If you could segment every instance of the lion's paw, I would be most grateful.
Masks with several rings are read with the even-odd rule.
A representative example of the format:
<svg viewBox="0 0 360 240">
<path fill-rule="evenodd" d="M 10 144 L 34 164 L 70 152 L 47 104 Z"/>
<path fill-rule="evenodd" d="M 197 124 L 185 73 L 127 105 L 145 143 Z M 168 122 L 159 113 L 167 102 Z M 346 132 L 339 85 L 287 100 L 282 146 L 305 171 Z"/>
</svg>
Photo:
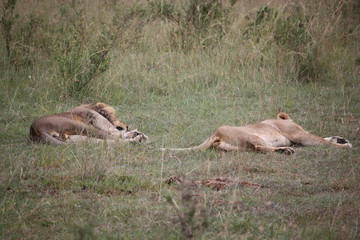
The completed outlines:
<svg viewBox="0 0 360 240">
<path fill-rule="evenodd" d="M 141 132 L 137 130 L 134 130 L 130 131 L 124 134 L 124 139 L 125 139 L 131 142 L 136 143 L 143 142 L 147 140 L 148 140 L 148 136 L 147 136 Z"/>
<path fill-rule="evenodd" d="M 352 148 L 352 144 L 346 139 L 338 136 L 334 136 L 325 138 L 324 139 L 329 141 L 335 143 L 343 145 L 343 147 L 350 148 Z"/>
<path fill-rule="evenodd" d="M 289 147 L 279 147 L 279 148 L 275 150 L 275 152 L 281 154 L 290 155 L 295 153 L 295 150 L 293 148 Z"/>
</svg>

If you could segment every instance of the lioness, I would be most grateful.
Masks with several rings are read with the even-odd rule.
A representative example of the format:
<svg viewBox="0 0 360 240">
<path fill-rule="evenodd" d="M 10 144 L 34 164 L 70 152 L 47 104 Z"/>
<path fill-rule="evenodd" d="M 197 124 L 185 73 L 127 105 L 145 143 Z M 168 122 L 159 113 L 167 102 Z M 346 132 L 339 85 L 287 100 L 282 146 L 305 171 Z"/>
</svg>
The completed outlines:
<svg viewBox="0 0 360 240">
<path fill-rule="evenodd" d="M 84 104 L 66 112 L 42 117 L 33 122 L 30 128 L 30 140 L 33 142 L 37 142 L 57 144 L 62 144 L 82 142 L 87 141 L 96 142 L 100 142 L 104 140 L 122 142 L 141 142 L 146 140 L 149 138 L 138 130 L 128 131 L 128 126 L 116 117 L 114 108 L 102 102 L 99 102 L 94 104 Z"/>
<path fill-rule="evenodd" d="M 256 124 L 253 124 L 239 127 L 233 126 L 223 126 L 216 129 L 215 133 L 201 144 L 197 146 L 188 148 L 163 148 L 160 150 L 170 150 L 179 151 L 183 150 L 204 149 L 212 147 L 220 150 L 231 151 L 252 151 L 264 153 L 270 153 L 274 152 L 291 155 L 296 151 L 290 146 L 303 146 L 330 145 L 345 148 L 351 148 L 352 144 L 347 140 L 338 136 L 323 138 L 312 134 L 303 129 L 301 126 L 292 121 L 288 114 L 284 113 L 279 113 L 276 119 L 268 119 Z"/>
</svg>

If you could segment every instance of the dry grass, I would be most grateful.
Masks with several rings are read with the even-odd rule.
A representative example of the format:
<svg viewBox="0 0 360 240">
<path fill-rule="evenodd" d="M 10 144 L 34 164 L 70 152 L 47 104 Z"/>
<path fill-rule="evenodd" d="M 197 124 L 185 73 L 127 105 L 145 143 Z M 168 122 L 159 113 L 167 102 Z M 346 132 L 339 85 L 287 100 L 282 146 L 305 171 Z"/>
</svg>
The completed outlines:
<svg viewBox="0 0 360 240">
<path fill-rule="evenodd" d="M 11 33 L 11 56 L 7 57 L 5 45 L 1 44 L 0 77 L 1 81 L 0 102 L 0 235 L 3 239 L 202 239 L 357 239 L 359 235 L 359 178 L 360 174 L 359 135 L 359 20 L 355 10 L 360 6 L 354 1 L 303 1 L 301 5 L 286 1 L 277 1 L 265 10 L 266 1 L 238 1 L 231 7 L 230 0 L 218 11 L 226 11 L 227 15 L 212 15 L 203 22 L 209 29 L 203 31 L 194 24 L 185 27 L 150 6 L 147 1 L 76 1 L 74 6 L 71 1 L 47 1 L 41 6 L 18 0 L 14 12 Z M 242 125 L 273 117 L 280 111 L 285 111 L 306 129 L 323 137 L 340 135 L 353 142 L 354 148 L 347 150 L 324 147 L 298 148 L 293 156 L 207 151 L 170 153 L 157 151 L 161 147 L 185 147 L 199 144 L 220 125 Z M 119 147 L 84 145 L 64 147 L 32 144 L 28 143 L 28 130 L 32 121 L 40 116 L 63 111 L 87 101 L 104 101 L 114 106 L 122 120 L 148 135 L 151 139 L 145 145 Z M 173 175 L 192 181 L 215 178 L 222 178 L 261 184 L 262 189 L 234 184 L 218 191 L 206 186 L 169 185 L 164 181 Z M 185 15 L 189 1 L 175 1 L 174 9 Z M 91 80 L 84 91 L 74 90 L 84 76 Z M 256 18 L 263 11 L 265 17 L 255 25 Z M 300 39 L 296 46 L 292 40 L 294 36 Z M 106 55 L 96 55 L 107 50 Z M 4 33 L 0 41 L 5 43 Z"/>
</svg>

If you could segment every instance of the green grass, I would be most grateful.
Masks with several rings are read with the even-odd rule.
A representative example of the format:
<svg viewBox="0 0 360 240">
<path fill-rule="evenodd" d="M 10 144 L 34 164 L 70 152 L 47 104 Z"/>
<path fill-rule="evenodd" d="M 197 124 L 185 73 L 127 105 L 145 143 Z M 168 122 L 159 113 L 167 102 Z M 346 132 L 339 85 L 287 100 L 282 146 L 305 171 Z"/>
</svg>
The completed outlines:
<svg viewBox="0 0 360 240">
<path fill-rule="evenodd" d="M 333 15 L 338 3 L 319 3 L 305 2 L 303 12 L 312 17 L 305 24 L 310 37 L 307 46 L 298 46 L 301 53 L 317 57 L 309 66 L 318 71 L 314 79 L 299 79 L 298 59 L 292 51 L 273 38 L 277 24 L 274 18 L 255 26 L 253 21 L 266 2 L 239 1 L 232 7 L 227 3 L 228 18 L 214 18 L 214 29 L 187 38 L 186 48 L 178 48 L 175 43 L 185 41 L 179 33 L 179 26 L 170 20 L 153 16 L 146 1 L 125 1 L 123 8 L 111 1 L 59 6 L 49 0 L 47 12 L 35 7 L 28 9 L 20 0 L 15 7 L 21 17 L 13 19 L 13 60 L 6 57 L 4 45 L 0 45 L 0 51 L 3 57 L 0 63 L 0 239 L 7 239 L 198 239 L 359 239 L 360 194 L 359 183 L 360 178 L 359 129 L 360 118 L 359 67 L 357 63 L 359 48 L 358 18 L 351 14 L 351 5 L 341 6 L 342 15 Z M 244 152 L 220 152 L 213 150 L 185 152 L 160 152 L 159 147 L 186 147 L 200 144 L 218 127 L 224 125 L 244 125 L 275 117 L 279 111 L 285 111 L 298 123 L 311 132 L 324 137 L 340 135 L 353 143 L 353 149 L 339 149 L 328 147 L 297 148 L 295 154 L 290 156 Z M 113 105 L 122 121 L 150 136 L 149 142 L 140 145 L 118 146 L 85 144 L 72 146 L 32 145 L 28 139 L 29 127 L 33 120 L 44 115 L 61 112 L 88 101 L 103 101 Z M 83 56 L 92 51 L 98 36 L 119 26 L 120 36 L 109 51 L 110 62 L 107 70 L 91 79 L 85 95 L 71 96 L 69 86 L 74 83 L 61 77 L 59 66 L 56 60 L 59 44 L 49 44 L 63 38 L 58 27 L 62 26 L 65 40 L 72 39 L 71 24 L 66 21 L 84 24 L 79 32 L 87 41 L 80 42 Z M 222 177 L 259 183 L 264 188 L 233 186 L 218 191 L 205 187 L 190 187 L 165 183 L 166 179 L 174 175 L 191 180 Z M 20 26 L 28 26 L 27 17 L 32 14 L 41 20 L 35 33 L 28 43 L 27 51 L 35 51 L 28 66 L 21 61 L 21 35 Z M 284 4 L 269 5 L 278 12 L 276 19 L 287 19 Z M 85 56 L 76 63 L 85 72 L 92 70 Z M 224 34 L 208 41 L 203 39 L 217 32 L 216 24 L 221 24 Z M 175 1 L 174 9 L 186 9 L 182 1 Z M 251 23 L 253 36 L 243 35 Z M 68 19 L 54 13 L 73 14 Z M 117 15 L 118 26 L 110 18 Z M 316 44 L 319 51 L 310 52 Z M 194 34 L 189 26 L 184 31 Z"/>
</svg>

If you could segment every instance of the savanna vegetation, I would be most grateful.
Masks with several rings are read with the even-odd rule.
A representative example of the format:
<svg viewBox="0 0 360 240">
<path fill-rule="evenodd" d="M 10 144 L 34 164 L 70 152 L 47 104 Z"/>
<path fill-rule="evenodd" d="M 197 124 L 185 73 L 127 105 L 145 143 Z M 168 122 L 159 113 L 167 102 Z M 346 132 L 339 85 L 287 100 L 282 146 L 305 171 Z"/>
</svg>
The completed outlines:
<svg viewBox="0 0 360 240">
<path fill-rule="evenodd" d="M 359 239 L 360 235 L 360 129 L 360 70 L 360 3 L 355 0 L 284 1 L 248 0 L 105 0 L 101 1 L 73 0 L 1 0 L 0 5 L 0 216 L 0 239 L 308 239 Z M 325 137 L 338 135 L 350 139 L 353 149 L 340 149 L 328 147 L 297 148 L 295 154 L 290 156 L 244 152 L 193 151 L 189 152 L 160 152 L 159 147 L 185 147 L 199 144 L 221 125 L 243 125 L 274 117 L 283 110 L 307 130 Z M 29 125 L 38 117 L 64 111 L 82 103 L 102 101 L 115 107 L 121 120 L 151 137 L 146 144 L 121 146 L 83 144 L 74 146 L 33 145 L 28 140 Z M 169 184 L 165 180 L 173 176 L 193 181 L 219 177 L 256 183 L 262 187 L 234 184 L 218 190 L 212 187 Z"/>
</svg>

